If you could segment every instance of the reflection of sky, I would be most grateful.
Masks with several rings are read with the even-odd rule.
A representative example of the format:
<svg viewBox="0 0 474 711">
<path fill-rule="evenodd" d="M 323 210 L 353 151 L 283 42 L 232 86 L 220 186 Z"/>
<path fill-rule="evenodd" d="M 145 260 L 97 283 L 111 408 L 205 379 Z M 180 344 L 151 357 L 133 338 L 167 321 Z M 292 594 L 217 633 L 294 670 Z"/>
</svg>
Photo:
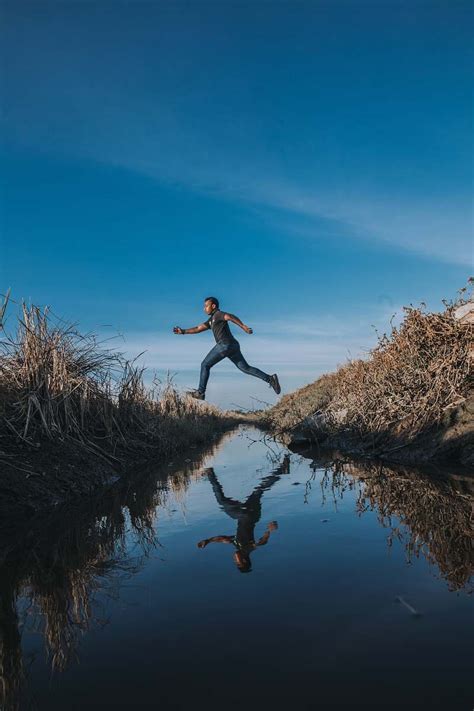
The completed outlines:
<svg viewBox="0 0 474 711">
<path fill-rule="evenodd" d="M 372 344 L 371 323 L 387 328 L 388 316 L 405 303 L 424 301 L 436 309 L 465 282 L 471 264 L 471 152 L 470 9 L 468 4 L 355 3 L 114 3 L 105 1 L 82 3 L 43 2 L 4 3 L 4 111 L 2 115 L 3 200 L 1 281 L 20 297 L 51 304 L 60 315 L 100 331 L 108 323 L 125 334 L 135 352 L 151 346 L 176 323 L 187 327 L 202 321 L 201 299 L 211 293 L 221 298 L 222 306 L 255 327 L 255 336 L 272 337 L 254 348 L 242 333 L 249 361 L 272 370 L 313 375 L 340 362 L 343 340 L 351 351 Z M 159 368 L 185 367 L 186 355 L 208 347 L 174 341 L 165 346 Z M 258 388 L 235 372 L 235 388 Z M 274 354 L 285 349 L 285 366 Z"/>
</svg>

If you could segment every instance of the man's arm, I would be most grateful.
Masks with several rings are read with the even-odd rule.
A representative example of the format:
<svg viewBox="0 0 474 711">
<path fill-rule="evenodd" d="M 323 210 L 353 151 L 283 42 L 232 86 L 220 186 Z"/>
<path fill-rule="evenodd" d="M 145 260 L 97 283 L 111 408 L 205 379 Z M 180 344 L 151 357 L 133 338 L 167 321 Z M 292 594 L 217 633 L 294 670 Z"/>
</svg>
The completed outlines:
<svg viewBox="0 0 474 711">
<path fill-rule="evenodd" d="M 209 325 L 206 321 L 198 326 L 186 329 L 182 329 L 181 327 L 177 326 L 173 327 L 173 332 L 180 335 L 193 334 L 199 333 L 209 329 Z"/>
<path fill-rule="evenodd" d="M 256 547 L 264 545 L 266 545 L 270 537 L 272 531 L 277 530 L 278 526 L 277 522 L 273 521 L 268 524 L 266 532 L 263 535 L 256 544 Z"/>
<path fill-rule="evenodd" d="M 224 313 L 224 318 L 226 321 L 230 321 L 234 323 L 243 329 L 246 333 L 251 334 L 253 333 L 253 330 L 242 322 L 238 317 L 232 314 L 228 313 Z"/>
<path fill-rule="evenodd" d="M 232 543 L 235 537 L 231 536 L 227 536 L 221 535 L 223 536 L 215 536 L 208 539 L 205 539 L 197 543 L 198 548 L 204 548 L 210 543 Z"/>
</svg>

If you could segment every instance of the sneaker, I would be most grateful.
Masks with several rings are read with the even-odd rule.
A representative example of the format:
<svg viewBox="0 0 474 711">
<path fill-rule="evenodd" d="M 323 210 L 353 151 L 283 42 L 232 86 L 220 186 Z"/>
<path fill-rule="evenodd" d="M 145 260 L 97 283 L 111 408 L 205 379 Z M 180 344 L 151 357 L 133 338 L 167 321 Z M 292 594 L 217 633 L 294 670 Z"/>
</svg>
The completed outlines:
<svg viewBox="0 0 474 711">
<path fill-rule="evenodd" d="M 276 394 L 280 394 L 281 390 L 277 374 L 272 374 L 271 377 L 269 384 L 272 387 Z"/>
<path fill-rule="evenodd" d="M 188 391 L 187 394 L 188 395 L 196 399 L 201 400 L 205 400 L 205 394 L 202 393 L 198 390 L 194 390 L 192 391 Z"/>
</svg>

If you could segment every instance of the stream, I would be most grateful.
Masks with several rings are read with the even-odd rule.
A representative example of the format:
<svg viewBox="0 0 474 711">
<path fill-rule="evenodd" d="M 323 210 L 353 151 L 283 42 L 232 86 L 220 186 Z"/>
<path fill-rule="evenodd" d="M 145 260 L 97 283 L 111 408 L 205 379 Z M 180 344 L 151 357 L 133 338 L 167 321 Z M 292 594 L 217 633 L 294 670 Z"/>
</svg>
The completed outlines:
<svg viewBox="0 0 474 711">
<path fill-rule="evenodd" d="M 0 707 L 4 711 L 20 709 L 101 709 L 105 708 L 210 709 L 369 709 L 473 709 L 473 567 L 472 522 L 474 479 L 453 472 L 441 478 L 385 465 L 315 458 L 314 453 L 293 453 L 249 426 L 241 426 L 204 450 L 192 449 L 173 462 L 147 469 L 125 482 L 118 482 L 100 497 L 37 520 L 0 527 Z"/>
</svg>

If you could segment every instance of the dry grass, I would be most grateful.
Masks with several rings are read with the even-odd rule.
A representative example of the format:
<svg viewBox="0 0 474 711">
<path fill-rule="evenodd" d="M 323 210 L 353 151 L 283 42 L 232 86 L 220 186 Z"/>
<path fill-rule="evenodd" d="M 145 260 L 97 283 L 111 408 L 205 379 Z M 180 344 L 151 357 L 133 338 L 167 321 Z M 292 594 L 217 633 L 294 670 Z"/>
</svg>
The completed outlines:
<svg viewBox="0 0 474 711">
<path fill-rule="evenodd" d="M 324 409 L 330 403 L 334 390 L 333 383 L 335 374 L 327 374 L 322 376 L 315 381 L 294 392 L 282 397 L 276 405 L 263 413 L 262 417 L 271 430 L 277 435 L 289 432 L 297 428 L 316 412 Z"/>
<path fill-rule="evenodd" d="M 118 460 L 127 452 L 170 452 L 187 443 L 201 440 L 215 429 L 232 424 L 232 416 L 216 408 L 179 394 L 169 381 L 163 386 L 156 381 L 149 390 L 144 385 L 143 370 L 113 350 L 105 349 L 93 334 L 82 334 L 75 328 L 51 316 L 47 309 L 22 305 L 16 334 L 4 337 L 0 344 L 0 450 L 11 452 L 12 448 L 33 450 L 46 440 L 55 443 L 68 442 L 113 461 Z"/>
<path fill-rule="evenodd" d="M 419 308 L 405 308 L 405 319 L 399 328 L 393 328 L 391 334 L 382 336 L 367 362 L 360 360 L 350 363 L 337 371 L 334 381 L 335 392 L 326 412 L 337 423 L 337 415 L 343 408 L 347 409 L 344 419 L 345 424 L 363 433 L 378 433 L 390 429 L 396 433 L 414 437 L 422 430 L 440 423 L 446 413 L 465 402 L 470 388 L 471 364 L 469 352 L 474 336 L 473 326 L 460 323 L 453 318 L 453 308 L 449 307 L 444 313 L 425 313 Z"/>
<path fill-rule="evenodd" d="M 449 420 L 449 415 L 466 401 L 472 391 L 472 360 L 469 356 L 474 337 L 474 325 L 455 320 L 454 311 L 461 301 L 445 306 L 443 313 L 426 313 L 423 308 L 406 307 L 404 319 L 399 327 L 392 327 L 391 332 L 379 337 L 377 346 L 371 351 L 368 360 L 353 360 L 342 366 L 336 372 L 321 377 L 314 383 L 286 397 L 267 413 L 271 428 L 278 433 L 287 432 L 303 424 L 310 429 L 331 434 L 347 430 L 373 442 L 396 438 L 409 443 L 421 433 Z"/>
</svg>

